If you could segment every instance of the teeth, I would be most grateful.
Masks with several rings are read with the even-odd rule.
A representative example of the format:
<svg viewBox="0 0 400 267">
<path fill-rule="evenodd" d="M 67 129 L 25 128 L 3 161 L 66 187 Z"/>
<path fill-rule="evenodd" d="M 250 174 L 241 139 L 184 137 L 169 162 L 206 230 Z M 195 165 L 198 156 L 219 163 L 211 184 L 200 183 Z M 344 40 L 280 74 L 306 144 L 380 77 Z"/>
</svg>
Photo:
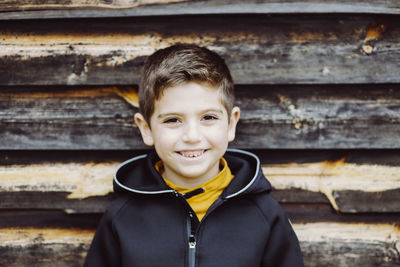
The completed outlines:
<svg viewBox="0 0 400 267">
<path fill-rule="evenodd" d="M 181 151 L 180 154 L 185 157 L 192 158 L 193 158 L 201 156 L 204 152 L 204 150 L 200 150 L 202 151 Z"/>
</svg>

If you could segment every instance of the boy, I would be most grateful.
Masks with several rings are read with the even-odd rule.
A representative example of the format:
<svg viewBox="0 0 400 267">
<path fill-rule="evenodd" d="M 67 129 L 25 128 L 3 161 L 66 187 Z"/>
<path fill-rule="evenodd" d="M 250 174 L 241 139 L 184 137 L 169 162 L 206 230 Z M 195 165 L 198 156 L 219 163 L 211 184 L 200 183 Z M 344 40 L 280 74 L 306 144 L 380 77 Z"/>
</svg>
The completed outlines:
<svg viewBox="0 0 400 267">
<path fill-rule="evenodd" d="M 86 259 L 85 266 L 111 266 L 210 267 L 303 266 L 298 240 L 288 220 L 276 202 L 269 197 L 270 185 L 262 173 L 259 159 L 253 154 L 239 150 L 227 150 L 228 143 L 234 139 L 236 126 L 240 115 L 239 107 L 234 107 L 233 81 L 224 60 L 215 53 L 205 48 L 187 44 L 179 44 L 157 51 L 146 60 L 139 85 L 139 113 L 134 115 L 145 145 L 155 146 L 155 152 L 128 160 L 117 169 L 114 179 L 114 189 L 119 195 L 103 216 Z"/>
</svg>

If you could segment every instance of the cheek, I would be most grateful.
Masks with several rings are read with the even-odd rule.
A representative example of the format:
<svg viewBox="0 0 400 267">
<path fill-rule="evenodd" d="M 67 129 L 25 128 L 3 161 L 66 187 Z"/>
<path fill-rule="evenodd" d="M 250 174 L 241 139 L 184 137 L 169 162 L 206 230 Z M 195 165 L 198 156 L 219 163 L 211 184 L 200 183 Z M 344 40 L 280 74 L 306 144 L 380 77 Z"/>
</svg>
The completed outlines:
<svg viewBox="0 0 400 267">
<path fill-rule="evenodd" d="M 173 147 L 173 146 L 176 142 L 178 135 L 177 133 L 171 131 L 165 130 L 158 133 L 155 137 L 155 146 L 161 147 L 164 148 Z"/>
<path fill-rule="evenodd" d="M 207 131 L 206 132 L 209 140 L 215 144 L 217 146 L 225 146 L 225 144 L 228 140 L 228 131 L 227 127 L 225 127 L 221 126 L 221 127 L 210 129 Z"/>
</svg>

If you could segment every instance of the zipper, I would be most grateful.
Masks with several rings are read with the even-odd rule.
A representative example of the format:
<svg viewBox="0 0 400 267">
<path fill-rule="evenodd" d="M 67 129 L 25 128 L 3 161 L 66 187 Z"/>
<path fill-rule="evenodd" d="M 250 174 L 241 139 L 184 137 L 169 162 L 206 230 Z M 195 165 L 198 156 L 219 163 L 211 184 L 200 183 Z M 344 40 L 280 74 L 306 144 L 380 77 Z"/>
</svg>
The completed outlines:
<svg viewBox="0 0 400 267">
<path fill-rule="evenodd" d="M 178 193 L 177 191 L 174 191 L 175 196 L 183 201 L 188 209 L 188 214 L 186 222 L 187 226 L 188 248 L 188 267 L 194 267 L 196 266 L 195 262 L 196 258 L 196 247 L 197 243 L 196 236 L 197 228 L 199 228 L 201 223 L 197 221 L 196 216 L 194 212 L 188 203 L 187 199 L 194 195 L 204 192 L 204 188 L 201 188 L 188 193 L 186 195 Z M 202 222 L 207 217 L 209 213 L 225 202 L 222 198 L 218 198 L 211 206 L 205 216 L 204 216 Z"/>
<path fill-rule="evenodd" d="M 195 267 L 196 245 L 196 226 L 197 224 L 195 214 L 191 207 L 190 206 L 187 201 L 187 195 L 195 195 L 190 192 L 185 195 L 181 194 L 174 190 L 174 195 L 184 203 L 187 209 L 188 213 L 186 221 L 187 232 L 188 260 L 188 267 Z M 204 188 L 201 188 L 201 191 L 197 190 L 196 194 L 204 192 Z"/>
<path fill-rule="evenodd" d="M 187 218 L 187 225 L 188 245 L 188 267 L 195 267 L 196 247 L 197 242 L 196 237 L 196 233 L 194 212 L 191 210 L 189 211 L 189 215 Z M 210 208 L 210 212 L 216 208 L 218 206 L 224 201 L 220 199 L 216 199 L 218 200 L 214 203 L 217 205 L 212 205 Z M 207 216 L 209 212 L 203 217 L 203 221 Z M 200 227 L 201 222 L 199 222 L 199 226 L 197 227 Z"/>
<path fill-rule="evenodd" d="M 196 241 L 195 230 L 192 224 L 193 216 L 193 214 L 190 210 L 189 215 L 187 220 L 187 224 L 188 244 L 188 248 L 189 246 L 188 255 L 188 266 L 191 267 L 195 267 L 195 263 L 196 245 Z"/>
</svg>

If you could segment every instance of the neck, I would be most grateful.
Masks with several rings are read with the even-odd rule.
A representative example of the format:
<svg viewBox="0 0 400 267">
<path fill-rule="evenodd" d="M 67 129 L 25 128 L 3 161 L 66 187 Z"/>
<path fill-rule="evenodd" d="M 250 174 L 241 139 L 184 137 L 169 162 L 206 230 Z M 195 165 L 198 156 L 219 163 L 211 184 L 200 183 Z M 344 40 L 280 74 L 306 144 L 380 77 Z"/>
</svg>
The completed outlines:
<svg viewBox="0 0 400 267">
<path fill-rule="evenodd" d="M 194 188 L 208 181 L 214 177 L 218 174 L 220 170 L 219 167 L 219 162 L 216 166 L 213 171 L 209 172 L 207 176 L 201 177 L 200 178 L 196 177 L 181 177 L 172 172 L 169 172 L 163 169 L 161 175 L 167 180 L 180 187 L 189 188 Z"/>
</svg>

